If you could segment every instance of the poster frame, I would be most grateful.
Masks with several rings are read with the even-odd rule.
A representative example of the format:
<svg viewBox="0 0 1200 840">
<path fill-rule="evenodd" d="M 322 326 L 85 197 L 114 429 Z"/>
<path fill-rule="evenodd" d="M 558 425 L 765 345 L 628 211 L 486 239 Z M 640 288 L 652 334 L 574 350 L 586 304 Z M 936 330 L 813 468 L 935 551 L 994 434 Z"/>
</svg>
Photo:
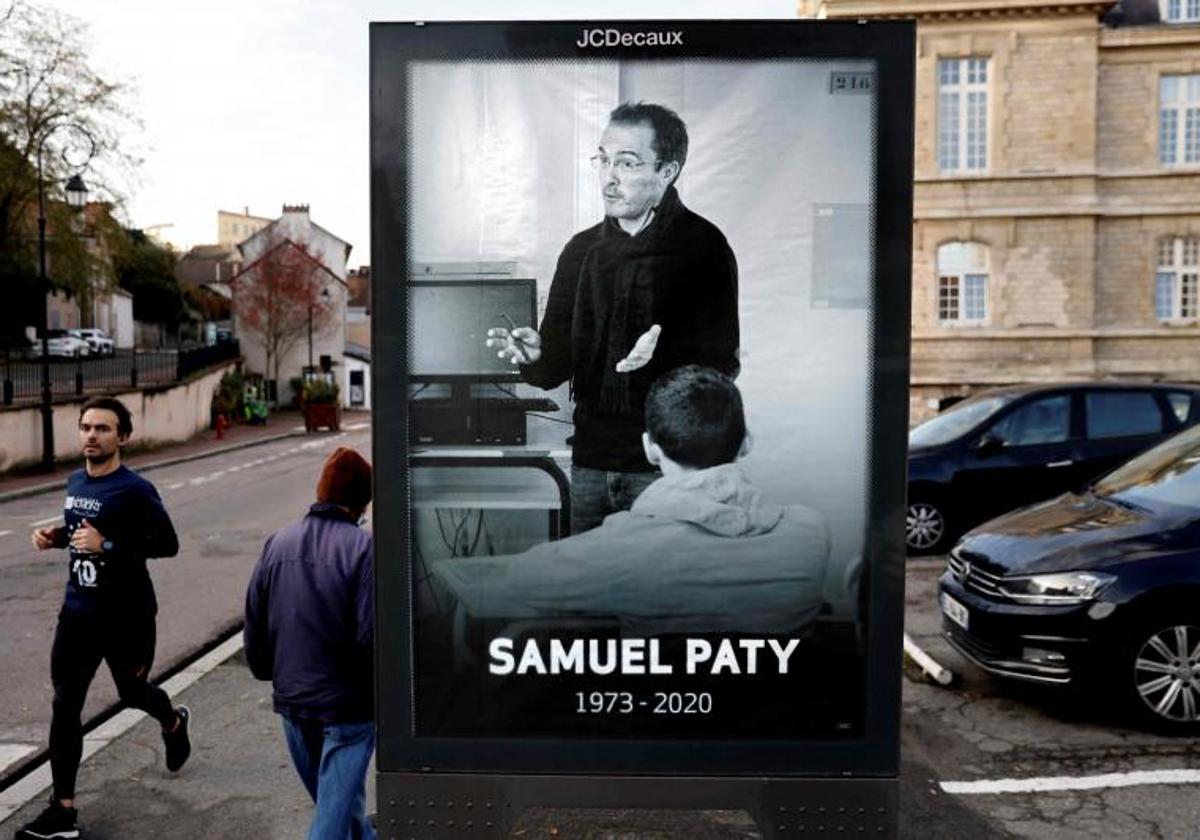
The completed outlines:
<svg viewBox="0 0 1200 840">
<path fill-rule="evenodd" d="M 771 776 L 793 779 L 895 779 L 898 773 L 904 560 L 903 521 L 907 439 L 912 218 L 914 26 L 911 21 L 638 21 L 375 23 L 370 30 L 371 275 L 373 308 L 373 451 L 375 486 L 377 721 L 381 805 L 387 778 L 411 780 L 413 774 L 491 774 L 494 779 L 566 773 L 568 778 L 668 776 L 758 780 Z M 868 517 L 862 585 L 867 684 L 861 737 L 850 740 L 720 740 L 704 741 L 415 737 L 413 732 L 411 571 L 405 547 L 410 541 L 407 412 L 407 319 L 380 314 L 407 311 L 407 202 L 410 166 L 406 117 L 409 62 L 428 60 L 590 59 L 599 57 L 643 60 L 699 58 L 742 60 L 793 58 L 868 60 L 876 62 L 875 267 L 872 323 Z M 681 31 L 683 47 L 622 46 L 580 49 L 582 30 Z"/>
</svg>

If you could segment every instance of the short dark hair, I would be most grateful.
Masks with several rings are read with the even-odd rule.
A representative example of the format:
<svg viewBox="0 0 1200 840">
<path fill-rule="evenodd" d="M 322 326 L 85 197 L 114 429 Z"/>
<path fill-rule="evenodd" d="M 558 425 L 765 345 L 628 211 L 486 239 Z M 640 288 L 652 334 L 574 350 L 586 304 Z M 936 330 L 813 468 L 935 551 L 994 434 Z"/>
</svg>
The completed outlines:
<svg viewBox="0 0 1200 840">
<path fill-rule="evenodd" d="M 666 162 L 676 161 L 681 172 L 687 157 L 688 147 L 688 136 L 685 123 L 675 112 L 661 105 L 641 102 L 619 104 L 609 115 L 609 122 L 627 125 L 648 124 L 655 135 L 651 145 L 658 158 L 656 169 Z"/>
<path fill-rule="evenodd" d="M 743 405 L 740 393 L 730 378 L 713 369 L 697 365 L 687 365 L 662 374 L 650 387 L 645 404 L 645 425 L 649 436 L 673 462 L 696 469 L 701 469 L 732 462 L 737 458 L 746 434 Z"/>
<path fill-rule="evenodd" d="M 88 399 L 81 408 L 79 417 L 81 421 L 84 414 L 91 409 L 109 410 L 117 416 L 117 430 L 120 437 L 129 438 L 133 433 L 132 417 L 130 411 L 119 399 L 111 396 L 96 396 Z"/>
</svg>

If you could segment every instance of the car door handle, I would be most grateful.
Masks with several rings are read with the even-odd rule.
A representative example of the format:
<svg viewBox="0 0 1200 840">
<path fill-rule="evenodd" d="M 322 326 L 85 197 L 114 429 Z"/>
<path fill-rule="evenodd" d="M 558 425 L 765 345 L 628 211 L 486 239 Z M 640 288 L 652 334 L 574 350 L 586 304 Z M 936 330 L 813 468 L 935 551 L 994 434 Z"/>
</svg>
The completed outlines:
<svg viewBox="0 0 1200 840">
<path fill-rule="evenodd" d="M 1071 465 L 1074 462 L 1071 460 L 1064 460 L 1060 461 L 1051 462 L 1046 464 L 1047 468 L 1055 468 L 1067 466 Z"/>
</svg>

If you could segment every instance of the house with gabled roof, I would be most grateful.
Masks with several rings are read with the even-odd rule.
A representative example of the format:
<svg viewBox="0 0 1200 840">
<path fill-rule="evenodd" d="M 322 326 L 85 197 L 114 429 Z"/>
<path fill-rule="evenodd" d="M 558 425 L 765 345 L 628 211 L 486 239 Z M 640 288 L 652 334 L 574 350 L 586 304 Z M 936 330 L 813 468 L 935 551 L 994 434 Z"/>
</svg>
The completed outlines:
<svg viewBox="0 0 1200 840">
<path fill-rule="evenodd" d="M 268 382 L 268 394 L 275 394 L 279 402 L 286 403 L 294 396 L 292 382 L 309 371 L 328 372 L 339 382 L 343 379 L 344 353 L 346 342 L 347 262 L 352 246 L 311 220 L 308 205 L 284 205 L 282 215 L 237 245 L 244 266 L 229 280 L 235 291 L 233 309 L 234 333 L 240 338 L 247 370 L 262 375 Z M 244 303 L 239 303 L 238 284 L 253 282 L 262 276 L 267 265 L 283 263 L 294 273 L 303 271 L 316 290 L 308 303 L 281 307 L 279 317 L 288 321 L 288 339 L 273 350 L 253 326 L 256 316 L 246 311 Z M 349 399 L 343 386 L 342 401 Z"/>
</svg>

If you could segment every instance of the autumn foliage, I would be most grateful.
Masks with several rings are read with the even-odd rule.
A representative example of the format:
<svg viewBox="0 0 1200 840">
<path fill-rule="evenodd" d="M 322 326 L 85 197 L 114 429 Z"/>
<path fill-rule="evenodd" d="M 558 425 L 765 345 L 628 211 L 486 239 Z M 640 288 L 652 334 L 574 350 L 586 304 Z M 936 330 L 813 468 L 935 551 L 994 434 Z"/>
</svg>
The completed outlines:
<svg viewBox="0 0 1200 840">
<path fill-rule="evenodd" d="M 300 342 L 307 340 L 311 323 L 313 336 L 320 335 L 334 323 L 336 309 L 333 296 L 321 294 L 335 278 L 312 254 L 305 243 L 284 238 L 273 244 L 263 255 L 232 280 L 233 302 L 244 338 L 259 342 L 264 351 L 266 368 L 278 383 L 281 360 Z"/>
</svg>

